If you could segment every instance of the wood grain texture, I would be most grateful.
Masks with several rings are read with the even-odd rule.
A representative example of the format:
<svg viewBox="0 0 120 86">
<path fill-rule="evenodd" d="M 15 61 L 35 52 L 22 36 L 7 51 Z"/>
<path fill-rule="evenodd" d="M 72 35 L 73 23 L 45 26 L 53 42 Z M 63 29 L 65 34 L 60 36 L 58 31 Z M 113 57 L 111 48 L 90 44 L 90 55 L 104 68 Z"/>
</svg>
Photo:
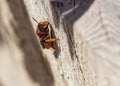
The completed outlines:
<svg viewBox="0 0 120 86">
<path fill-rule="evenodd" d="M 1 19 L 2 21 L 0 31 L 1 36 L 0 47 L 0 81 L 3 86 L 53 86 L 54 82 L 54 80 L 50 66 L 48 61 L 43 55 L 41 48 L 40 48 L 34 32 L 34 30 L 28 14 L 25 4 L 23 0 L 2 0 L 1 3 L 2 15 Z"/>
<path fill-rule="evenodd" d="M 120 26 L 119 22 L 120 22 L 120 0 L 0 0 L 0 86 L 119 86 L 120 84 L 119 80 L 120 76 L 119 71 L 120 73 L 120 57 L 120 29 L 119 31 Z M 45 49 L 43 50 L 39 44 L 39 41 L 35 35 L 35 32 L 37 24 L 32 18 L 33 17 L 39 22 L 46 20 L 48 20 L 50 23 L 55 36 L 61 40 L 57 41 L 58 45 L 58 50 L 55 54 L 51 49 L 47 50 Z"/>
<path fill-rule="evenodd" d="M 119 1 L 111 0 L 101 1 L 103 0 L 95 0 L 94 3 L 84 16 L 79 19 L 74 25 L 75 30 L 79 31 L 79 35 L 80 33 L 81 35 L 87 43 L 89 48 L 91 48 L 91 51 L 95 53 L 96 55 L 96 57 L 91 58 L 93 59 L 97 62 L 94 62 L 96 66 L 96 67 L 92 69 L 97 71 L 93 73 L 95 73 L 96 74 L 97 86 L 118 86 L 120 85 L 119 80 L 120 76 L 119 78 L 120 64 L 119 65 L 120 58 L 119 60 L 120 53 L 119 55 L 120 49 L 120 45 L 119 41 L 120 36 L 119 29 L 120 25 L 119 24 L 120 20 L 118 16 L 119 16 L 119 6 L 115 3 L 120 3 Z"/>
</svg>

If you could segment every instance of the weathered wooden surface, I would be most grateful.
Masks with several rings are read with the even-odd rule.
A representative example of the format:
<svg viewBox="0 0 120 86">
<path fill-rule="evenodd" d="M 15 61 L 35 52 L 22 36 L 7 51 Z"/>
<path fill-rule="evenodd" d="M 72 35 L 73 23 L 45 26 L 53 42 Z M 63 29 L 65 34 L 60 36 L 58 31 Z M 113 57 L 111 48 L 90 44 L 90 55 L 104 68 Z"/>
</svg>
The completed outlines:
<svg viewBox="0 0 120 86">
<path fill-rule="evenodd" d="M 119 60 L 120 54 L 120 29 L 119 31 L 120 25 L 120 0 L 0 0 L 0 86 L 120 86 L 119 78 L 120 78 L 119 74 L 120 70 L 120 58 Z M 57 55 L 54 55 L 52 50 L 42 50 L 37 39 L 35 35 L 35 31 L 37 24 L 32 19 L 33 16 L 37 21 L 49 20 L 52 26 L 56 36 L 61 40 L 58 43 L 58 50 Z"/>
</svg>

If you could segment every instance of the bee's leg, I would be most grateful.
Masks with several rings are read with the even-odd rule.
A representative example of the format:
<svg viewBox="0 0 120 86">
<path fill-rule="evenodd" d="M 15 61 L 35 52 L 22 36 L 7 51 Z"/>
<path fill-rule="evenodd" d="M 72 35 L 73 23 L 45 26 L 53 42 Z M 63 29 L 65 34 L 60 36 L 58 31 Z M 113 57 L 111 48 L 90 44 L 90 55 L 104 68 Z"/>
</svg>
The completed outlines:
<svg viewBox="0 0 120 86">
<path fill-rule="evenodd" d="M 41 39 L 40 43 L 43 49 L 46 48 L 46 45 L 44 41 L 42 40 Z"/>
<path fill-rule="evenodd" d="M 48 42 L 49 48 L 53 49 L 54 51 L 58 51 L 57 50 L 52 43 L 49 42 L 49 44 Z"/>
<path fill-rule="evenodd" d="M 45 42 L 53 42 L 57 40 L 59 40 L 59 38 L 48 38 L 50 39 L 46 39 Z"/>
</svg>

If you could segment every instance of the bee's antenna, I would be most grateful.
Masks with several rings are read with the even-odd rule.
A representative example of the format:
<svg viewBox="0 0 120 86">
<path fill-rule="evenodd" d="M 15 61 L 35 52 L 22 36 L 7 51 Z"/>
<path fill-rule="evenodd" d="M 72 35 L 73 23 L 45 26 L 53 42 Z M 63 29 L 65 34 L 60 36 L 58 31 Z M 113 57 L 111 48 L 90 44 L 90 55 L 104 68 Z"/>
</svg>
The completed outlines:
<svg viewBox="0 0 120 86">
<path fill-rule="evenodd" d="M 33 20 L 37 23 L 39 23 L 37 20 L 32 17 Z"/>
</svg>

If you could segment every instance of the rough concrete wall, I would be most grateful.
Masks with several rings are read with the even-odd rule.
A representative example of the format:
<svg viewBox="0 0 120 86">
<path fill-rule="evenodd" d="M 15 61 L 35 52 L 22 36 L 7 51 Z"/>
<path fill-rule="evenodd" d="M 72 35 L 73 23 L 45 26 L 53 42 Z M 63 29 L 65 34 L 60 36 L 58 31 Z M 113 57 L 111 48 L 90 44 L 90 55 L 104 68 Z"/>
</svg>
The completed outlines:
<svg viewBox="0 0 120 86">
<path fill-rule="evenodd" d="M 119 39 L 120 41 L 119 29 L 120 25 L 119 24 L 120 21 L 119 16 L 119 0 L 60 0 L 0 0 L 0 86 L 120 86 L 119 77 L 119 71 L 120 63 L 119 65 L 120 48 Z M 32 20 L 32 16 L 38 21 L 50 20 L 49 21 L 54 31 L 53 35 L 60 39 L 60 41 L 56 41 L 58 50 L 55 54 L 51 49 L 48 50 L 42 49 L 39 43 L 39 41 L 35 35 L 35 31 L 37 23 Z"/>
</svg>

